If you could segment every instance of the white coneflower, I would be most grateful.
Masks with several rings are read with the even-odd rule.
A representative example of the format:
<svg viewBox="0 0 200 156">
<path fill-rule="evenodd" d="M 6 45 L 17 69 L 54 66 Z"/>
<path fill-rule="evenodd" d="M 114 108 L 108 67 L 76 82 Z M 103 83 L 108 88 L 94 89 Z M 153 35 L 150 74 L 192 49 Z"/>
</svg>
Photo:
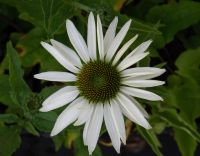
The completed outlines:
<svg viewBox="0 0 200 156">
<path fill-rule="evenodd" d="M 148 114 L 140 105 L 136 100 L 135 97 L 153 101 L 162 100 L 161 97 L 153 93 L 140 88 L 152 87 L 164 84 L 164 82 L 150 79 L 158 76 L 166 71 L 163 69 L 148 67 L 131 67 L 150 53 L 146 52 L 146 51 L 152 41 L 150 40 L 141 44 L 127 55 L 125 53 L 131 44 L 137 39 L 138 35 L 135 36 L 126 43 L 120 48 L 119 48 L 122 41 L 125 37 L 130 26 L 131 20 L 125 23 L 121 29 L 116 35 L 116 30 L 118 21 L 117 17 L 112 21 L 104 35 L 100 18 L 97 15 L 97 28 L 93 14 L 91 12 L 88 19 L 87 44 L 72 22 L 68 19 L 66 22 L 67 33 L 72 44 L 75 50 L 73 50 L 59 42 L 52 39 L 50 44 L 41 41 L 42 46 L 63 66 L 68 70 L 64 72 L 53 71 L 36 74 L 34 77 L 38 79 L 61 82 L 71 82 L 69 87 L 69 85 L 59 90 L 47 98 L 43 103 L 40 111 L 47 112 L 69 104 L 69 106 L 59 115 L 50 136 L 55 136 L 70 124 L 74 122 L 74 126 L 78 126 L 84 124 L 83 137 L 84 144 L 88 146 L 89 154 L 93 152 L 96 146 L 104 117 L 105 124 L 113 145 L 119 154 L 121 142 L 126 143 L 125 125 L 124 124 L 123 114 L 132 121 L 147 129 L 151 128 L 146 118 L 148 118 Z"/>
</svg>

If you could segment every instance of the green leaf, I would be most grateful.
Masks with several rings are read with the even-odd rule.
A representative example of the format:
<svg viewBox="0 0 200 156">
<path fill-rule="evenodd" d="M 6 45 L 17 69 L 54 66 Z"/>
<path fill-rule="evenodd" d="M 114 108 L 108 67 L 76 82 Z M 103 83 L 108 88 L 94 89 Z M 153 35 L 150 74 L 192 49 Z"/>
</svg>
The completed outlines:
<svg viewBox="0 0 200 156">
<path fill-rule="evenodd" d="M 11 0 L 3 1 L 5 0 L 0 0 L 0 2 L 5 3 L 12 6 L 17 8 L 20 13 L 20 17 L 25 20 L 31 23 L 37 27 L 39 27 L 43 29 L 46 33 L 48 37 L 52 37 L 54 34 L 62 32 L 65 30 L 65 20 L 73 15 L 74 11 L 74 9 L 72 6 L 68 5 L 69 2 L 62 0 L 56 1 L 58 0 L 26 0 L 28 1 L 22 0 Z"/>
<path fill-rule="evenodd" d="M 15 114 L 0 114 L 0 122 L 13 123 L 17 122 L 18 118 Z"/>
<path fill-rule="evenodd" d="M 26 130 L 28 132 L 36 136 L 39 136 L 39 134 L 37 130 L 36 130 L 32 124 L 33 123 L 27 122 L 26 122 L 24 126 L 24 127 Z"/>
<path fill-rule="evenodd" d="M 172 3 L 161 5 L 156 6 L 151 9 L 150 10 L 148 14 L 147 12 L 147 17 L 148 21 L 156 23 L 159 21 L 163 24 L 163 26 L 160 30 L 163 32 L 163 36 L 165 40 L 166 43 L 168 43 L 173 40 L 175 34 L 179 31 L 185 29 L 190 26 L 196 23 L 200 20 L 200 4 L 199 2 L 189 1 L 181 1 L 177 3 Z"/>
<path fill-rule="evenodd" d="M 189 135 L 184 131 L 179 129 L 175 129 L 175 139 L 178 145 L 180 151 L 182 155 L 183 156 L 194 156 L 195 151 L 197 146 L 197 144 L 196 140 L 195 140 Z"/>
<path fill-rule="evenodd" d="M 166 109 L 162 110 L 159 114 L 159 118 L 160 118 L 169 123 L 171 126 L 184 131 L 192 137 L 197 141 L 200 141 L 200 135 L 197 130 L 190 125 L 185 121 L 184 120 L 180 115 L 178 115 L 176 111 L 172 109 Z"/>
<path fill-rule="evenodd" d="M 161 145 L 157 137 L 153 131 L 149 130 L 147 130 L 139 126 L 137 126 L 137 129 L 141 136 L 145 139 L 152 149 L 157 156 L 163 156 L 162 152 L 161 154 L 159 147 L 160 149 Z"/>
<path fill-rule="evenodd" d="M 24 105 L 28 97 L 31 92 L 30 88 L 29 87 L 26 83 L 23 78 L 23 70 L 21 69 L 21 65 L 20 60 L 16 51 L 12 46 L 11 42 L 8 42 L 7 45 L 7 53 L 9 60 L 9 81 L 11 90 L 11 94 L 13 102 L 17 105 L 20 106 L 20 105 Z"/>
<path fill-rule="evenodd" d="M 3 104 L 8 105 L 12 105 L 13 103 L 12 98 L 11 100 L 11 95 L 9 94 L 11 91 L 9 83 L 9 76 L 7 75 L 0 75 L 0 87 L 1 85 L 0 90 L 0 102 Z"/>
<path fill-rule="evenodd" d="M 43 113 L 39 113 L 34 116 L 33 119 L 32 124 L 33 122 L 33 124 L 38 130 L 47 132 L 51 132 L 52 129 L 57 117 L 57 114 L 54 112 L 47 112 Z"/>
<path fill-rule="evenodd" d="M 20 134 L 20 130 L 16 127 L 8 127 L 2 126 L 4 127 L 0 127 L 0 155 L 3 156 L 11 156 L 17 149 L 18 148 L 20 147 L 21 141 Z"/>
<path fill-rule="evenodd" d="M 81 136 L 77 137 L 77 138 L 74 143 L 74 151 L 76 156 L 89 156 L 89 154 L 88 150 L 86 146 L 84 146 L 82 139 L 82 137 Z M 97 145 L 93 153 L 92 152 L 92 156 L 102 156 L 101 150 L 100 149 L 98 145 Z"/>
</svg>

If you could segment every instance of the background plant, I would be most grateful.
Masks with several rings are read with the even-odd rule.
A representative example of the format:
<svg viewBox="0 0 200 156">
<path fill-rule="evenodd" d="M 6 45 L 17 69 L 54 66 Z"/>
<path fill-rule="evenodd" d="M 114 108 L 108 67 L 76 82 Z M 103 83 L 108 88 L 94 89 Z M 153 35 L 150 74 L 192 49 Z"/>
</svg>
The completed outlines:
<svg viewBox="0 0 200 156">
<path fill-rule="evenodd" d="M 38 111 L 42 102 L 46 97 L 63 85 L 58 83 L 41 82 L 38 80 L 33 79 L 33 75 L 41 71 L 56 70 L 65 70 L 40 46 L 40 41 L 49 41 L 49 39 L 54 38 L 68 45 L 65 27 L 65 20 L 70 17 L 76 24 L 81 33 L 86 35 L 87 16 L 90 11 L 100 15 L 104 27 L 106 28 L 114 16 L 119 16 L 120 27 L 127 19 L 132 18 L 133 23 L 125 41 L 134 35 L 139 33 L 139 40 L 130 48 L 132 49 L 137 46 L 140 42 L 150 39 L 154 40 L 153 44 L 150 49 L 150 56 L 138 64 L 140 66 L 159 66 L 167 69 L 167 73 L 159 78 L 167 82 L 165 86 L 157 87 L 153 90 L 164 97 L 164 102 L 142 102 L 150 114 L 150 123 L 154 129 L 147 131 L 140 127 L 126 122 L 127 128 L 127 135 L 137 134 L 147 142 L 155 154 L 159 156 L 163 155 L 162 144 L 159 140 L 158 136 L 169 130 L 176 142 L 182 156 L 194 156 L 200 140 L 200 135 L 198 131 L 200 112 L 200 31 L 200 2 L 189 0 L 139 0 L 53 0 L 0 0 L 0 62 L 0 113 L 0 156 L 11 156 L 20 146 L 23 135 L 47 136 L 51 130 L 58 114 L 63 108 L 57 111 L 53 111 L 46 113 L 42 113 Z M 62 145 L 73 150 L 76 156 L 88 155 L 87 151 L 83 145 L 81 136 L 82 128 L 75 128 L 72 126 L 53 139 L 56 150 L 60 149 Z M 100 148 L 97 148 L 93 155 L 98 156 L 102 155 Z M 100 144 L 108 145 L 104 141 L 100 139 Z M 102 136 L 107 132 L 102 131 Z"/>
</svg>

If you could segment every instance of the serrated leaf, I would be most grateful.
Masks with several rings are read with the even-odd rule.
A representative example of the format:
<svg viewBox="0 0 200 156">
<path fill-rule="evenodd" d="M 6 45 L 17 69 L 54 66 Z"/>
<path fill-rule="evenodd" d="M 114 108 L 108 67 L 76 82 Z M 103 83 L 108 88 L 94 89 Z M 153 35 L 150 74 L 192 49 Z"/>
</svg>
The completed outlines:
<svg viewBox="0 0 200 156">
<path fill-rule="evenodd" d="M 11 96 L 14 103 L 19 106 L 25 104 L 25 102 L 27 99 L 27 98 L 31 92 L 30 88 L 29 87 L 26 83 L 23 78 L 23 70 L 21 69 L 21 65 L 20 60 L 16 51 L 12 46 L 11 42 L 8 42 L 7 45 L 7 53 L 9 60 L 9 80 L 11 91 Z"/>
<path fill-rule="evenodd" d="M 0 102 L 3 104 L 8 105 L 12 105 L 13 103 L 12 99 L 11 98 L 10 93 L 9 95 L 11 88 L 10 90 L 9 80 L 9 76 L 7 75 L 0 75 L 0 87 L 1 85 L 0 90 Z"/>
<path fill-rule="evenodd" d="M 163 155 L 160 150 L 159 147 L 160 149 L 161 145 L 157 137 L 153 131 L 149 130 L 147 130 L 139 126 L 137 126 L 137 129 L 139 133 L 147 142 L 151 148 L 157 156 L 163 156 Z"/>
<path fill-rule="evenodd" d="M 10 156 L 15 152 L 18 147 L 19 149 L 19 147 L 21 143 L 20 133 L 20 129 L 19 129 L 16 127 L 9 127 L 1 126 L 0 129 L 0 155 L 3 156 Z"/>
<path fill-rule="evenodd" d="M 161 5 L 158 5 L 154 7 L 147 13 L 147 17 L 148 21 L 156 23 L 159 21 L 160 21 L 163 26 L 161 29 L 162 32 L 166 43 L 168 43 L 173 40 L 174 36 L 177 32 L 186 28 L 196 23 L 200 20 L 200 4 L 199 2 L 189 1 L 179 1 L 181 2 L 165 4 Z"/>
</svg>

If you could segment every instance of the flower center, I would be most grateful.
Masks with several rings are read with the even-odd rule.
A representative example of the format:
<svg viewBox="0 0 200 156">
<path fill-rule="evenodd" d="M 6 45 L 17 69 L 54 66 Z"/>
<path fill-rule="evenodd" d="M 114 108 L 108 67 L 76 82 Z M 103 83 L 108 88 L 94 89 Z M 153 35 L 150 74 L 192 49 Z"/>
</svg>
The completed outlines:
<svg viewBox="0 0 200 156">
<path fill-rule="evenodd" d="M 88 100 L 95 103 L 108 101 L 116 96 L 117 92 L 119 91 L 120 83 L 120 75 L 116 68 L 105 62 L 99 61 L 92 61 L 84 65 L 77 77 L 78 77 L 77 83 L 76 83 L 81 95 L 82 96 Z"/>
</svg>

